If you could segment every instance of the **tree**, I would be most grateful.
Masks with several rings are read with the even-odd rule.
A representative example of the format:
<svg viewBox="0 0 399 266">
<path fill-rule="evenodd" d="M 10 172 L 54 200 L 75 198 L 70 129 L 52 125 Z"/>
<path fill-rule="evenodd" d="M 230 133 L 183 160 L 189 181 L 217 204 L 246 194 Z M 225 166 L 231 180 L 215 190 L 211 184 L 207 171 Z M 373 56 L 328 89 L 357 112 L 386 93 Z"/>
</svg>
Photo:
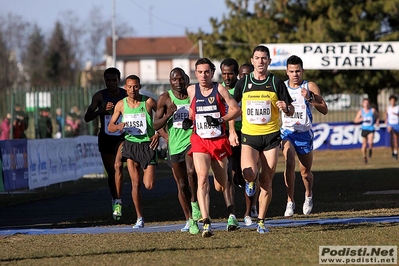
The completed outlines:
<svg viewBox="0 0 399 266">
<path fill-rule="evenodd" d="M 21 53 L 25 46 L 27 33 L 29 29 L 30 24 L 23 21 L 22 17 L 11 14 L 7 14 L 7 16 L 5 17 L 0 16 L 0 52 L 2 76 L 0 80 L 1 89 L 4 89 L 20 85 L 20 76 L 21 74 L 18 68 L 18 62 L 20 62 Z"/>
<path fill-rule="evenodd" d="M 103 56 L 105 52 L 105 45 L 107 36 L 112 36 L 112 23 L 111 19 L 104 19 L 104 17 L 101 13 L 101 8 L 94 6 L 89 13 L 89 17 L 86 22 L 87 39 L 86 43 L 91 60 L 93 65 L 98 64 L 103 61 Z M 116 35 L 119 37 L 125 36 L 134 32 L 132 28 L 124 21 L 118 20 L 116 23 Z"/>
<path fill-rule="evenodd" d="M 73 71 L 72 64 L 74 60 L 73 56 L 70 51 L 71 51 L 70 44 L 66 41 L 63 29 L 61 23 L 57 21 L 53 32 L 50 38 L 45 56 L 45 72 L 49 82 L 50 83 L 46 85 L 55 86 L 68 86 L 77 84 L 77 80 L 75 76 Z"/>
<path fill-rule="evenodd" d="M 34 87 L 41 86 L 46 83 L 46 80 L 44 64 L 44 59 L 45 49 L 46 45 L 44 36 L 42 33 L 40 28 L 36 25 L 35 25 L 31 34 L 30 34 L 27 47 L 22 57 L 22 61 L 24 66 L 24 70 L 26 71 L 30 85 Z"/>
<path fill-rule="evenodd" d="M 211 18 L 212 33 L 208 34 L 201 31 L 197 33 L 188 33 L 189 38 L 195 42 L 199 39 L 205 40 L 205 45 L 204 51 L 206 56 L 217 59 L 221 59 L 225 57 L 234 57 L 241 63 L 248 62 L 252 51 L 246 46 L 233 44 L 249 44 L 253 47 L 261 43 L 293 43 L 316 42 L 348 42 L 395 41 L 399 39 L 399 0 L 376 1 L 364 0 L 349 1 L 335 0 L 254 0 L 252 6 L 248 5 L 249 1 L 231 0 L 226 0 L 226 6 L 230 10 L 228 16 L 219 21 Z M 326 71 L 306 71 L 306 78 L 311 79 L 318 83 L 322 88 L 323 93 L 340 92 L 346 91 L 367 93 L 372 103 L 377 103 L 377 96 L 380 89 L 399 86 L 399 71 L 390 70 L 373 71 L 347 70 Z M 285 76 L 285 72 L 277 72 L 281 77 Z M 306 69 L 306 58 L 303 59 Z"/>
<path fill-rule="evenodd" d="M 65 35 L 66 40 L 69 45 L 71 58 L 72 58 L 71 64 L 72 74 L 74 77 L 78 77 L 79 73 L 82 69 L 84 65 L 85 51 L 84 37 L 86 33 L 85 25 L 73 11 L 68 11 L 63 14 L 61 23 L 63 27 Z"/>
</svg>

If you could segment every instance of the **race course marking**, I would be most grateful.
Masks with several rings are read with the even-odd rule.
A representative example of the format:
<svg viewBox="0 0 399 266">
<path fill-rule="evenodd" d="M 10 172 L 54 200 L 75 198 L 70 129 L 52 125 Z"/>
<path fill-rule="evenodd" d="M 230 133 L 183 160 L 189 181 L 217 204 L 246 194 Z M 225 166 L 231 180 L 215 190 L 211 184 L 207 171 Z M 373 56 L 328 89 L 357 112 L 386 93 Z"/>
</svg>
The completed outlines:
<svg viewBox="0 0 399 266">
<path fill-rule="evenodd" d="M 399 194 L 399 190 L 384 190 L 382 191 L 368 191 L 363 194 L 364 195 L 392 195 Z"/>
<path fill-rule="evenodd" d="M 67 228 L 57 229 L 18 229 L 0 230 L 0 236 L 7 236 L 19 234 L 34 235 L 63 234 L 93 234 L 116 233 L 140 233 L 163 232 L 172 232 L 179 231 L 185 224 L 176 224 L 172 225 L 159 225 L 145 226 L 144 228 L 134 229 L 130 226 L 120 226 L 98 227 Z M 311 219 L 303 220 L 282 219 L 280 220 L 269 220 L 265 221 L 265 227 L 290 227 L 297 226 L 320 225 L 347 224 L 374 223 L 399 223 L 399 216 L 389 216 L 387 217 L 368 217 L 346 218 Z M 211 225 L 213 230 L 226 230 L 227 223 L 212 223 Z M 240 222 L 241 228 L 256 229 L 256 223 L 254 223 L 250 226 L 245 226 L 243 222 Z M 201 230 L 203 225 L 199 224 Z"/>
</svg>

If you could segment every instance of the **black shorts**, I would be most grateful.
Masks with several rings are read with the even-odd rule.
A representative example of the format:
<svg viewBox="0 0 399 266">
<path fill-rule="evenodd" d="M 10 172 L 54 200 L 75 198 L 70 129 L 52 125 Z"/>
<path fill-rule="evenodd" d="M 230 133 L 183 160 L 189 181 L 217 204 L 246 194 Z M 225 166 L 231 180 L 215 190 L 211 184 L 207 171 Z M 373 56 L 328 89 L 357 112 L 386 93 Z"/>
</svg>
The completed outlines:
<svg viewBox="0 0 399 266">
<path fill-rule="evenodd" d="M 189 145 L 184 151 L 178 154 L 171 155 L 170 156 L 168 152 L 167 160 L 171 163 L 177 163 L 184 162 L 187 154 L 191 148 L 191 145 Z"/>
<path fill-rule="evenodd" d="M 372 130 L 362 130 L 361 132 L 361 136 L 365 138 L 370 134 L 376 132 L 374 130 L 370 131 Z"/>
<path fill-rule="evenodd" d="M 240 142 L 240 145 L 236 146 L 235 147 L 231 146 L 232 150 L 232 154 L 229 158 L 229 171 L 234 170 L 234 176 L 229 175 L 228 173 L 228 177 L 229 181 L 233 181 L 234 184 L 240 187 L 242 187 L 245 185 L 245 181 L 242 175 L 241 164 L 240 159 L 241 161 L 241 144 Z M 241 142 L 242 132 L 240 131 L 236 131 L 237 136 L 240 141 Z M 228 130 L 227 132 L 226 136 L 229 136 Z"/>
<path fill-rule="evenodd" d="M 241 156 L 241 145 L 240 145 L 233 147 L 232 145 L 231 149 L 232 147 L 232 154 L 233 152 L 232 156 L 234 157 L 236 157 L 240 158 Z M 237 136 L 240 141 L 242 140 L 242 135 L 241 131 L 236 131 Z M 229 137 L 229 133 L 227 130 L 227 137 Z"/>
<path fill-rule="evenodd" d="M 148 165 L 156 165 L 157 163 L 157 152 L 151 148 L 150 147 L 150 142 L 137 143 L 125 140 L 123 144 L 122 151 L 122 155 L 123 159 L 130 159 L 139 164 L 142 169 L 146 169 Z"/>
<path fill-rule="evenodd" d="M 99 152 L 102 154 L 111 154 L 116 155 L 117 153 L 118 145 L 119 147 L 120 143 L 124 141 L 124 136 L 111 136 L 104 134 L 100 134 L 102 133 L 98 134 L 98 142 Z"/>
<path fill-rule="evenodd" d="M 242 134 L 242 138 L 241 141 L 242 145 L 247 145 L 260 152 L 270 150 L 280 145 L 281 140 L 281 136 L 280 131 L 279 131 L 265 135 L 259 135 L 255 136 L 244 134 Z"/>
</svg>

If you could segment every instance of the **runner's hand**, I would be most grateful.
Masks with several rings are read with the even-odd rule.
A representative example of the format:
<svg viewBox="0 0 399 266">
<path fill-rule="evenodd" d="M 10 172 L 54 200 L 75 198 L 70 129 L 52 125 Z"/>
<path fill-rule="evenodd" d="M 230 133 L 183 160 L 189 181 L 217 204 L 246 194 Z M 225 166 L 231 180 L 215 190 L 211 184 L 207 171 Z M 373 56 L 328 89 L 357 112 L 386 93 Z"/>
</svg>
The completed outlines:
<svg viewBox="0 0 399 266">
<path fill-rule="evenodd" d="M 221 119 L 217 119 L 207 115 L 206 117 L 205 115 L 206 120 L 208 125 L 213 126 L 218 126 L 224 121 Z"/>
<path fill-rule="evenodd" d="M 192 124 L 193 126 L 193 121 L 191 119 L 187 118 L 185 118 L 182 123 L 182 126 L 184 130 L 188 130 L 187 129 L 191 128 Z"/>
<path fill-rule="evenodd" d="M 151 139 L 150 148 L 153 148 L 151 149 L 156 150 L 158 146 L 159 142 L 159 136 L 160 136 L 158 132 L 154 132 L 156 133 L 149 139 Z"/>
</svg>

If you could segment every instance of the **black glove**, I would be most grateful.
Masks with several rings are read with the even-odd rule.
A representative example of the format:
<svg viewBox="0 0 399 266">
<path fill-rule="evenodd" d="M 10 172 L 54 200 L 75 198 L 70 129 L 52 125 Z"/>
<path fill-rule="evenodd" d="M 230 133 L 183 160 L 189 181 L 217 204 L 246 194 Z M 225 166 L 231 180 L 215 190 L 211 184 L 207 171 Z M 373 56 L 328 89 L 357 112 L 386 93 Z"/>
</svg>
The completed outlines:
<svg viewBox="0 0 399 266">
<path fill-rule="evenodd" d="M 182 123 L 182 128 L 185 130 L 189 129 L 193 125 L 193 121 L 188 118 L 185 118 Z"/>
<path fill-rule="evenodd" d="M 219 126 L 222 122 L 223 124 L 223 119 L 221 118 L 217 119 L 212 117 L 213 116 L 205 116 L 207 123 L 210 126 Z"/>
</svg>

